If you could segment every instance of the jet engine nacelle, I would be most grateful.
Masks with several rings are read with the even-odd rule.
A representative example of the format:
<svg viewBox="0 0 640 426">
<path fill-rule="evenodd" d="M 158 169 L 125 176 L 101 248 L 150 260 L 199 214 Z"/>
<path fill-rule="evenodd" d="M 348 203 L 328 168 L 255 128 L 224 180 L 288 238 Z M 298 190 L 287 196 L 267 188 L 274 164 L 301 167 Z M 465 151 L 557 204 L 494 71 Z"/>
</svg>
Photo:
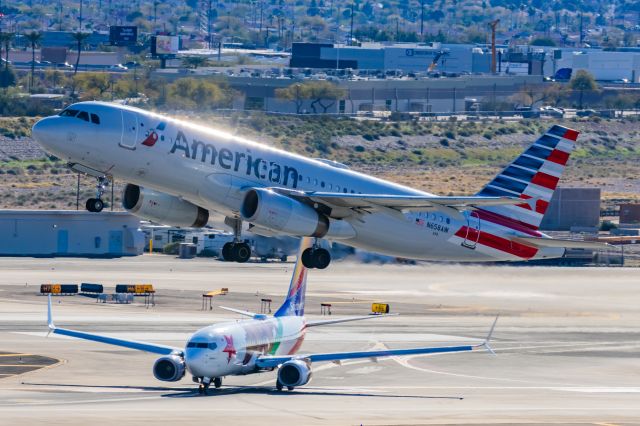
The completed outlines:
<svg viewBox="0 0 640 426">
<path fill-rule="evenodd" d="M 317 211 L 312 207 L 293 198 L 279 194 L 271 190 L 260 188 L 249 189 L 245 195 L 240 211 L 242 218 L 260 228 L 275 231 L 274 235 L 278 233 L 296 236 L 306 236 L 322 238 L 343 239 L 353 238 L 356 232 L 349 223 L 343 220 L 334 220 Z"/>
<path fill-rule="evenodd" d="M 295 387 L 304 385 L 308 383 L 313 375 L 309 365 L 304 360 L 291 360 L 282 364 L 278 371 L 278 380 L 285 386 Z"/>
<path fill-rule="evenodd" d="M 209 218 L 209 211 L 178 197 L 164 193 L 140 187 L 133 184 L 127 184 L 124 189 L 123 194 L 123 206 L 126 210 L 135 215 L 144 219 L 167 225 L 185 227 L 192 227 L 199 228 L 206 225 Z"/>
<path fill-rule="evenodd" d="M 185 363 L 182 357 L 174 355 L 167 356 L 164 356 L 155 361 L 153 368 L 153 373 L 156 379 L 163 381 L 167 381 L 171 382 L 178 381 L 185 375 Z"/>
</svg>

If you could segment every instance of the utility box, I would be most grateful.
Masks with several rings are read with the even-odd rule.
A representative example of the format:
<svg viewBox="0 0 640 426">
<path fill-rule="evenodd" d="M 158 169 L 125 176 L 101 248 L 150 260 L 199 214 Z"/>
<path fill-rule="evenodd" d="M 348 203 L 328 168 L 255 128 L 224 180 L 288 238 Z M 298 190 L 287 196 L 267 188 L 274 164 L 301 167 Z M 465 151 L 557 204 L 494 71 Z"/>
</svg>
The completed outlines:
<svg viewBox="0 0 640 426">
<path fill-rule="evenodd" d="M 179 258 L 184 259 L 192 259 L 196 257 L 197 253 L 197 247 L 195 244 L 191 243 L 180 243 L 179 248 Z"/>
</svg>

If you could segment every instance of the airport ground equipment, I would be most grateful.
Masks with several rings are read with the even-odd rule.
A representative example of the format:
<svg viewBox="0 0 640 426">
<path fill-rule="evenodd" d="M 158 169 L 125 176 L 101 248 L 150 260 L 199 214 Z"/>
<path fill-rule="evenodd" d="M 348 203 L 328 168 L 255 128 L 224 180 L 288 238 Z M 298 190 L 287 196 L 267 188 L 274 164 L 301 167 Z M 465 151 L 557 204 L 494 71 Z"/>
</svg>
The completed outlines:
<svg viewBox="0 0 640 426">
<path fill-rule="evenodd" d="M 321 315 L 330 315 L 332 314 L 331 311 L 332 304 L 330 303 L 321 303 Z"/>
<path fill-rule="evenodd" d="M 383 303 L 373 303 L 371 307 L 371 312 L 374 314 L 389 314 L 390 310 L 389 304 Z"/>
<path fill-rule="evenodd" d="M 78 294 L 78 285 L 74 284 L 42 284 L 40 288 L 40 293 L 44 295 L 74 295 Z"/>
<path fill-rule="evenodd" d="M 271 307 L 272 299 L 268 298 L 262 298 L 261 301 L 261 308 L 260 312 L 264 314 L 271 314 Z"/>
<path fill-rule="evenodd" d="M 202 294 L 202 306 L 201 310 L 206 310 L 207 300 L 209 306 L 209 310 L 213 310 L 212 303 L 213 297 L 223 295 L 227 295 L 229 290 L 227 289 L 229 288 L 220 288 L 222 289 L 210 291 L 206 293 Z"/>
<path fill-rule="evenodd" d="M 104 291 L 103 285 L 101 284 L 85 283 L 81 283 L 80 290 L 81 293 L 86 294 L 102 294 Z"/>
<path fill-rule="evenodd" d="M 479 350 L 493 351 L 489 344 L 497 319 L 493 323 L 485 340 L 480 343 L 438 347 L 423 347 L 407 349 L 301 354 L 297 353 L 309 328 L 353 321 L 385 318 L 386 314 L 315 320 L 304 318 L 307 270 L 301 260 L 301 253 L 313 244 L 313 238 L 303 238 L 298 253 L 298 258 L 284 302 L 272 316 L 226 307 L 219 308 L 249 317 L 245 320 L 225 322 L 208 326 L 196 331 L 182 348 L 139 341 L 128 340 L 56 327 L 53 322 L 51 296 L 48 305 L 48 326 L 50 333 L 114 345 L 160 355 L 152 367 L 153 374 L 158 380 L 172 382 L 181 380 L 188 372 L 194 382 L 199 383 L 198 393 L 206 393 L 213 382 L 215 388 L 221 387 L 223 376 L 250 374 L 277 370 L 276 390 L 291 389 L 308 383 L 312 376 L 312 366 L 319 362 L 338 362 L 348 359 L 376 359 L 382 357 L 443 353 L 455 353 Z"/>
</svg>

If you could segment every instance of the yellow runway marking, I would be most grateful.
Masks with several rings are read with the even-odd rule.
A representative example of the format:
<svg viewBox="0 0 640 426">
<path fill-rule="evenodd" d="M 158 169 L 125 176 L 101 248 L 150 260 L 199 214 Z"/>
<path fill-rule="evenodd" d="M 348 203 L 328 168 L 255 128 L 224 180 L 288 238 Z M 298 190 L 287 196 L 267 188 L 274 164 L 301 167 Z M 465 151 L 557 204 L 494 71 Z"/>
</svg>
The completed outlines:
<svg viewBox="0 0 640 426">
<path fill-rule="evenodd" d="M 8 357 L 25 356 L 33 356 L 32 354 L 18 353 L 14 354 L 0 354 L 0 357 Z"/>
</svg>

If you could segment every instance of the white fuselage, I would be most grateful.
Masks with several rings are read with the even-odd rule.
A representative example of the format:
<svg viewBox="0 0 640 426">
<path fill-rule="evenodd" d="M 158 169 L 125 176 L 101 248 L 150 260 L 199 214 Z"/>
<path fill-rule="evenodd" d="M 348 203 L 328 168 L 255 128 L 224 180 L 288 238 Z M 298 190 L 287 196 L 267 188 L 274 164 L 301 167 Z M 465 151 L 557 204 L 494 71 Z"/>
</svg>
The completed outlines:
<svg viewBox="0 0 640 426">
<path fill-rule="evenodd" d="M 238 216 L 245 191 L 250 188 L 273 187 L 323 192 L 402 195 L 430 195 L 421 191 L 251 141 L 223 132 L 130 107 L 96 102 L 86 102 L 73 106 L 98 115 L 100 124 L 69 117 L 57 116 L 44 119 L 34 127 L 34 136 L 50 152 L 67 161 L 80 164 L 131 183 L 180 197 L 198 206 L 230 216 Z M 402 214 L 394 210 L 384 211 L 344 218 L 353 226 L 356 236 L 339 241 L 352 246 L 393 256 L 424 260 L 475 261 L 519 260 L 561 256 L 565 249 L 537 249 L 513 247 L 504 235 L 542 235 L 539 233 L 507 227 L 497 221 L 484 221 L 468 211 L 459 212 L 445 207 L 426 212 Z M 488 236 L 487 244 L 479 244 L 479 240 Z M 469 233 L 469 228 L 478 231 Z"/>
<path fill-rule="evenodd" d="M 194 333 L 188 341 L 184 356 L 186 368 L 195 377 L 220 377 L 229 375 L 248 374 L 257 372 L 255 361 L 259 355 L 291 355 L 297 352 L 304 339 L 306 328 L 304 317 L 292 316 L 270 317 L 263 320 L 256 320 L 252 319 L 233 322 L 221 323 L 206 327 Z"/>
</svg>

